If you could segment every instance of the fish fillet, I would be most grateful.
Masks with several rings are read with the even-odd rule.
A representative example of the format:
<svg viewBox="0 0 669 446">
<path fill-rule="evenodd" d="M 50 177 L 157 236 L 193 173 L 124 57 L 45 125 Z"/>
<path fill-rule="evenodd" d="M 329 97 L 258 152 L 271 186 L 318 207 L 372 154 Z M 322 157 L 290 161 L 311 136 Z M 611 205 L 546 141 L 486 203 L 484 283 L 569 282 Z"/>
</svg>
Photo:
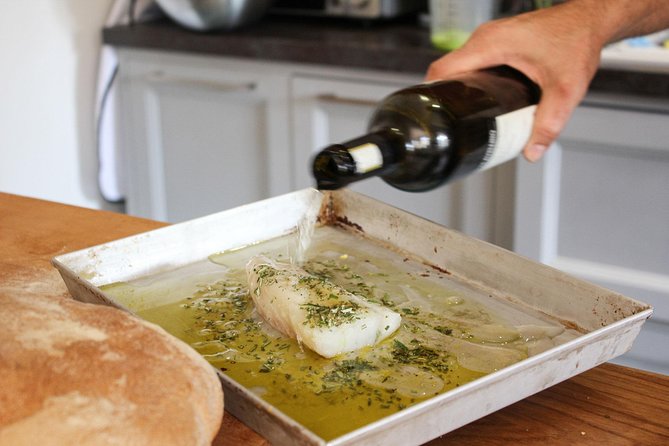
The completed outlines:
<svg viewBox="0 0 669 446">
<path fill-rule="evenodd" d="M 328 281 L 310 274 L 301 268 L 288 264 L 277 263 L 264 256 L 255 256 L 248 262 L 246 269 L 250 293 L 260 316 L 277 330 L 301 343 L 322 356 L 329 358 L 342 353 L 354 351 L 366 346 L 371 346 L 390 336 L 401 324 L 401 315 L 383 306 L 370 302 Z"/>
</svg>

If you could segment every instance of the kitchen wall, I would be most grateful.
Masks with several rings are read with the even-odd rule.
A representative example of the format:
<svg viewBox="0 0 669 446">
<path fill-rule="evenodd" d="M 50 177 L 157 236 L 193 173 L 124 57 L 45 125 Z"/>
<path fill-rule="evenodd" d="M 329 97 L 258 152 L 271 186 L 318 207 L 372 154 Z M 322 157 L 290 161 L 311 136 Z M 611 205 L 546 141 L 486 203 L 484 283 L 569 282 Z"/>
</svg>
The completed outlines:
<svg viewBox="0 0 669 446">
<path fill-rule="evenodd" d="M 101 197 L 97 188 L 97 162 L 95 140 L 95 104 L 97 76 L 97 61 L 101 38 L 100 33 L 112 0 L 0 0 L 0 59 L 2 63 L 0 76 L 0 191 L 30 196 L 93 208 L 111 208 Z"/>
</svg>

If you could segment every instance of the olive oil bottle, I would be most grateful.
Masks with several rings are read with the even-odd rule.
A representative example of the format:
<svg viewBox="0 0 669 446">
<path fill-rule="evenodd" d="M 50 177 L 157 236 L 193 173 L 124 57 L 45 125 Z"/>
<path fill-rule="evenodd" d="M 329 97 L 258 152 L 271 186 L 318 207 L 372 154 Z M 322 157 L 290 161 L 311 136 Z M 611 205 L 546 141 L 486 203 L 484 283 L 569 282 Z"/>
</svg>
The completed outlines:
<svg viewBox="0 0 669 446">
<path fill-rule="evenodd" d="M 504 66 L 470 73 L 451 79 L 417 85 L 395 92 L 380 102 L 370 120 L 367 134 L 346 142 L 329 146 L 316 154 L 313 163 L 313 173 L 319 189 L 336 189 L 369 177 L 378 176 L 394 187 L 408 191 L 426 191 L 473 172 L 493 167 L 517 156 L 529 139 L 535 109 L 540 95 L 538 87 L 519 72 L 509 67 Z"/>
</svg>

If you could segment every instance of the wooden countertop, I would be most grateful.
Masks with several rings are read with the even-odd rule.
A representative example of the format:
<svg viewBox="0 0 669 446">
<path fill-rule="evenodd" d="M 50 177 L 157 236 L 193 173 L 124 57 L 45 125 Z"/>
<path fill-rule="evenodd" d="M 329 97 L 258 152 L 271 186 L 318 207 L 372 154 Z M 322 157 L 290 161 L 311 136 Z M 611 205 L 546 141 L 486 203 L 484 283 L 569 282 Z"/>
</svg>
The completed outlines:
<svg viewBox="0 0 669 446">
<path fill-rule="evenodd" d="M 303 19 L 268 16 L 258 23 L 235 31 L 194 32 L 178 26 L 170 20 L 161 20 L 154 22 L 110 27 L 103 30 L 103 42 L 121 48 L 145 49 L 215 56 L 239 57 L 261 61 L 289 62 L 407 73 L 424 74 L 430 63 L 444 54 L 432 47 L 428 30 L 419 26 L 413 21 L 395 21 L 374 23 L 364 26 L 360 22 L 311 18 Z M 669 76 L 665 73 L 649 73 L 605 68 L 599 70 L 590 85 L 590 91 L 597 93 L 610 93 L 657 98 L 669 98 Z"/>
<path fill-rule="evenodd" d="M 431 446 L 456 444 L 479 445 L 523 445 L 527 444 L 556 445 L 660 445 L 669 444 L 669 376 L 656 374 L 609 364 L 604 364 L 496 412 L 488 416 L 430 442 Z M 50 264 L 50 259 L 58 255 L 160 227 L 162 223 L 109 212 L 93 210 L 0 193 L 0 287 L 18 294 L 27 288 L 40 292 L 66 295 L 67 291 L 58 273 Z M 215 441 L 214 445 L 269 445 L 266 441 L 226 412 L 221 431 Z"/>
</svg>

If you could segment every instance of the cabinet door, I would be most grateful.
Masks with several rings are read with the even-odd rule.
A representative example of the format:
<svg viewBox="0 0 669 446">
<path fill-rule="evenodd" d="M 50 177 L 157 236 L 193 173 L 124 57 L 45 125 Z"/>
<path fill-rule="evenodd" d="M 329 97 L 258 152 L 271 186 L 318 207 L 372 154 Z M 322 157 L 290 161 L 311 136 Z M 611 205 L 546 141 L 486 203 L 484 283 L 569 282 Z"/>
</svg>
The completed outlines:
<svg viewBox="0 0 669 446">
<path fill-rule="evenodd" d="M 550 150 L 544 161 L 535 165 L 520 162 L 518 170 L 515 248 L 517 252 L 650 304 L 656 309 L 654 315 L 645 325 L 632 351 L 622 357 L 618 362 L 669 374 L 669 144 L 669 114 L 591 106 L 585 105 L 577 110 L 560 139 L 560 146 Z"/>
<path fill-rule="evenodd" d="M 344 80 L 301 76 L 293 79 L 292 88 L 294 154 L 294 187 L 300 188 L 314 185 L 310 164 L 314 153 L 328 145 L 354 138 L 364 133 L 370 116 L 377 102 L 394 91 L 420 81 L 420 79 L 407 79 L 406 83 L 362 80 Z M 436 222 L 467 233 L 475 237 L 510 247 L 511 220 L 514 207 L 498 202 L 499 197 L 513 198 L 512 164 L 490 172 L 485 172 L 428 192 L 414 193 L 401 191 L 390 186 L 378 178 L 367 179 L 349 187 L 354 190 Z"/>
<path fill-rule="evenodd" d="M 288 132 L 276 123 L 287 120 L 285 105 L 288 77 L 263 75 L 267 70 L 246 70 L 233 64 L 217 65 L 214 59 L 162 57 L 155 61 L 154 53 L 140 59 L 135 55 L 122 60 L 121 69 L 127 71 L 121 82 L 123 108 L 127 115 L 123 116 L 124 129 L 128 135 L 125 146 L 125 162 L 128 183 L 127 212 L 134 215 L 173 222 L 183 221 L 289 191 Z"/>
</svg>

